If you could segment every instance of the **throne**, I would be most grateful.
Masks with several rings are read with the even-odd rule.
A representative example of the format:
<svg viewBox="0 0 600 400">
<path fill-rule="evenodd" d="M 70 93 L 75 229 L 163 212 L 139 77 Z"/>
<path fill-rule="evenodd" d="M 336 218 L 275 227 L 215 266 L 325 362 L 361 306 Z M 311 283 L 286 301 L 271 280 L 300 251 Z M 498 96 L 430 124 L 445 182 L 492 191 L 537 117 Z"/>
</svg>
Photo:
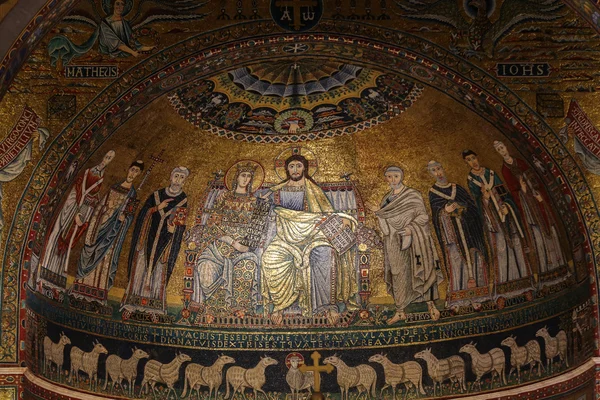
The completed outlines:
<svg viewBox="0 0 600 400">
<path fill-rule="evenodd" d="M 271 323 L 262 310 L 264 300 L 257 295 L 255 313 L 240 313 L 232 312 L 227 315 L 212 315 L 206 313 L 206 307 L 200 302 L 194 300 L 195 276 L 194 272 L 200 255 L 207 249 L 214 237 L 211 226 L 221 223 L 221 217 L 215 208 L 216 201 L 228 191 L 223 174 L 215 174 L 215 178 L 209 182 L 200 203 L 193 228 L 187 232 L 185 238 L 188 248 L 185 252 L 185 258 L 182 318 L 180 322 L 185 324 L 219 326 L 267 326 Z M 358 225 L 354 233 L 354 253 L 358 291 L 355 295 L 360 308 L 364 309 L 371 293 L 370 268 L 371 264 L 371 252 L 382 251 L 382 244 L 376 232 L 365 226 L 365 208 L 356 181 L 350 180 L 347 173 L 340 181 L 323 183 L 319 185 L 333 206 L 335 211 L 349 215 L 356 219 Z M 253 220 L 248 229 L 247 239 L 257 250 L 257 254 L 262 254 L 266 245 L 268 218 L 270 211 L 270 203 L 259 202 L 253 213 Z M 306 326 L 349 325 L 356 315 L 356 311 L 341 313 L 338 321 L 332 321 L 323 316 L 308 317 L 295 315 L 287 322 L 297 326 Z M 260 192 L 269 188 L 273 184 L 264 184 L 256 192 Z M 260 265 L 254 278 L 260 283 Z"/>
</svg>

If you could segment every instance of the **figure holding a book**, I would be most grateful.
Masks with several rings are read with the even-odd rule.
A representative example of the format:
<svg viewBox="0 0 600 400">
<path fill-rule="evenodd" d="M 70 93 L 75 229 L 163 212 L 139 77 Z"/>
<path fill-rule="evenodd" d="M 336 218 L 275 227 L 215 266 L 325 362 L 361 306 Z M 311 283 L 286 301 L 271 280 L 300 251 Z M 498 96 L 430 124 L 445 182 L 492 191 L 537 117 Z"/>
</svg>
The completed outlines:
<svg viewBox="0 0 600 400">
<path fill-rule="evenodd" d="M 309 171 L 311 167 L 309 160 L 302 154 L 292 152 L 282 165 L 285 169 L 286 177 L 283 182 L 270 188 L 261 197 L 272 202 L 274 220 L 267 233 L 267 244 L 261 262 L 261 290 L 266 309 L 274 323 L 281 323 L 284 315 L 288 313 L 312 316 L 318 313 L 325 312 L 333 323 L 339 312 L 356 307 L 357 275 L 355 264 L 355 251 L 352 247 L 338 248 L 325 233 L 334 229 L 338 222 L 349 228 L 340 230 L 350 236 L 357 223 L 352 216 L 337 212 L 324 192 L 312 178 Z"/>
<path fill-rule="evenodd" d="M 137 311 L 155 314 L 166 314 L 167 296 L 166 289 L 175 265 L 185 230 L 185 222 L 187 215 L 187 197 L 183 189 L 184 183 L 189 174 L 189 170 L 184 167 L 177 167 L 171 172 L 170 185 L 165 188 L 157 190 L 148 197 L 137 218 L 133 234 L 129 259 L 129 282 L 123 299 L 121 308 L 132 312 Z"/>
</svg>

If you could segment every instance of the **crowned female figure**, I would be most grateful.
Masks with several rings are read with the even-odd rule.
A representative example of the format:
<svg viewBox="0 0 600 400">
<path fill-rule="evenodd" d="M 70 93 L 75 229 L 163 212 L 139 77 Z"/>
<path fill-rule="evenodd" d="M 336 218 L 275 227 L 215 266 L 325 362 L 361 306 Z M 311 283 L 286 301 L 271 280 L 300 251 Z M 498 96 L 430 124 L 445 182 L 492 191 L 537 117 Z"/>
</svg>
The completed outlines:
<svg viewBox="0 0 600 400">
<path fill-rule="evenodd" d="M 207 244 L 196 260 L 194 275 L 194 291 L 191 300 L 204 306 L 206 312 L 212 314 L 241 314 L 252 313 L 257 303 L 259 294 L 257 274 L 259 262 L 257 251 L 260 240 L 262 223 L 257 219 L 257 206 L 260 200 L 252 194 L 262 183 L 263 169 L 258 163 L 251 161 L 240 161 L 231 167 L 225 176 L 226 190 L 219 193 L 211 206 L 210 194 L 204 207 L 204 213 L 209 215 L 204 227 L 203 242 Z"/>
</svg>

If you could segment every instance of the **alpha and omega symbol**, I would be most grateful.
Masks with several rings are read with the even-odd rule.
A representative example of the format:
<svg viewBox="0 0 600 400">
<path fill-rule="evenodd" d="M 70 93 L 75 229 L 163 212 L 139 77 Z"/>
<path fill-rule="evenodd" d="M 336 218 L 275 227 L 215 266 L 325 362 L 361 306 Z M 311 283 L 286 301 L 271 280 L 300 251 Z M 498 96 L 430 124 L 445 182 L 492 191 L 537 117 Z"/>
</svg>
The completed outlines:
<svg viewBox="0 0 600 400">
<path fill-rule="evenodd" d="M 271 0 L 270 5 L 271 16 L 276 23 L 281 27 L 287 30 L 297 32 L 305 31 L 314 27 L 319 21 L 323 14 L 323 0 Z"/>
</svg>

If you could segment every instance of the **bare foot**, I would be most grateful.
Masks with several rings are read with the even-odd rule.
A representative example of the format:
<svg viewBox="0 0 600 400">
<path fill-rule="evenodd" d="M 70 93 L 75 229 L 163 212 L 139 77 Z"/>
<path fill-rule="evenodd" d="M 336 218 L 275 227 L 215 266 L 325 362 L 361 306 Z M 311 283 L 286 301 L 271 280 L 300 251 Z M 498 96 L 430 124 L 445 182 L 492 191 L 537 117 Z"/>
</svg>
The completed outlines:
<svg viewBox="0 0 600 400">
<path fill-rule="evenodd" d="M 403 311 L 397 311 L 394 315 L 394 316 L 389 319 L 388 319 L 386 323 L 389 325 L 391 325 L 402 320 L 406 320 L 407 318 L 407 316 L 405 312 Z"/>
<path fill-rule="evenodd" d="M 272 313 L 270 316 L 271 322 L 276 325 L 278 325 L 282 324 L 283 320 L 283 313 L 280 311 L 279 311 Z"/>
<path fill-rule="evenodd" d="M 331 310 L 330 309 L 327 313 L 327 319 L 329 323 L 330 324 L 334 324 L 338 322 L 340 317 L 340 315 L 338 312 Z"/>
<path fill-rule="evenodd" d="M 435 306 L 433 302 L 428 302 L 428 309 L 432 320 L 435 321 L 439 320 L 440 316 L 440 312 L 439 311 Z"/>
<path fill-rule="evenodd" d="M 467 284 L 467 288 L 472 289 L 470 288 L 475 288 L 477 285 L 476 281 L 472 278 L 468 280 Z"/>
</svg>

